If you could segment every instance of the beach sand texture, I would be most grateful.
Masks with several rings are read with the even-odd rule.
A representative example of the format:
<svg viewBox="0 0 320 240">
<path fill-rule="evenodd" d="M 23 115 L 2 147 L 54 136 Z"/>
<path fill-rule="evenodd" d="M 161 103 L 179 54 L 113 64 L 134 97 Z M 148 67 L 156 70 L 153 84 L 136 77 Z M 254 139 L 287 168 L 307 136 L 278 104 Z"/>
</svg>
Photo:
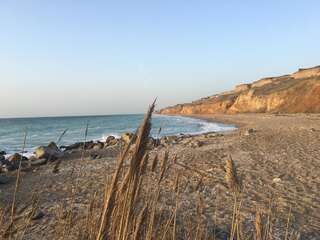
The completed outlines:
<svg viewBox="0 0 320 240">
<path fill-rule="evenodd" d="M 177 229 L 177 239 L 185 239 L 186 233 L 180 230 L 200 214 L 202 221 L 200 225 L 210 233 L 212 226 L 219 232 L 218 238 L 225 239 L 229 230 L 232 214 L 233 199 L 232 194 L 226 186 L 224 178 L 224 164 L 230 155 L 234 161 L 243 185 L 243 196 L 241 212 L 243 228 L 252 231 L 254 218 L 257 207 L 267 212 L 272 200 L 277 215 L 274 226 L 275 235 L 284 236 L 287 223 L 290 228 L 290 233 L 300 232 L 301 239 L 320 239 L 320 114 L 240 114 L 236 115 L 199 115 L 191 116 L 212 121 L 236 124 L 239 128 L 231 133 L 213 134 L 204 134 L 176 139 L 151 150 L 149 159 L 153 159 L 156 154 L 161 160 L 166 151 L 169 155 L 168 166 L 158 205 L 159 211 L 169 209 L 176 205 L 173 190 L 178 172 L 180 181 L 181 190 L 179 196 L 179 201 Z M 61 231 L 69 204 L 72 200 L 70 193 L 73 183 L 78 183 L 73 207 L 74 211 L 73 226 L 67 238 L 75 238 L 83 225 L 84 215 L 90 203 L 93 194 L 97 192 L 97 201 L 101 200 L 106 179 L 110 179 L 115 169 L 119 147 L 94 151 L 101 155 L 100 159 L 92 159 L 88 156 L 95 150 L 87 151 L 81 160 L 81 153 L 77 152 L 64 156 L 59 167 L 59 173 L 52 173 L 55 163 L 42 166 L 35 169 L 31 172 L 22 172 L 20 188 L 17 195 L 17 201 L 20 208 L 27 205 L 32 196 L 34 189 L 39 189 L 39 207 L 45 216 L 37 220 L 31 221 L 25 235 L 25 239 L 57 239 Z M 5 205 L 11 203 L 15 185 L 14 176 L 9 184 L 1 185 L 1 202 Z M 155 173 L 149 172 L 147 178 L 153 179 Z M 152 189 L 152 183 L 147 187 Z M 156 172 L 161 170 L 159 165 Z M 199 202 L 201 207 L 199 212 Z"/>
</svg>

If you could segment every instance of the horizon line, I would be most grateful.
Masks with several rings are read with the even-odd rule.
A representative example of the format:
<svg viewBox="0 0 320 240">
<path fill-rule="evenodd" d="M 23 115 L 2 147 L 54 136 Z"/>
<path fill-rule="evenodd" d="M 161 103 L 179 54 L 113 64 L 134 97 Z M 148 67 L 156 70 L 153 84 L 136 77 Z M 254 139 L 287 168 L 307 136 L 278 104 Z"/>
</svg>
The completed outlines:
<svg viewBox="0 0 320 240">
<path fill-rule="evenodd" d="M 61 115 L 43 116 L 21 116 L 5 117 L 1 117 L 0 115 L 0 120 L 15 119 L 24 119 L 41 118 L 64 118 L 81 117 L 97 117 L 112 116 L 116 116 L 133 115 L 140 115 L 145 113 L 119 113 L 117 114 L 95 114 L 81 115 L 83 114 L 77 115 Z"/>
</svg>

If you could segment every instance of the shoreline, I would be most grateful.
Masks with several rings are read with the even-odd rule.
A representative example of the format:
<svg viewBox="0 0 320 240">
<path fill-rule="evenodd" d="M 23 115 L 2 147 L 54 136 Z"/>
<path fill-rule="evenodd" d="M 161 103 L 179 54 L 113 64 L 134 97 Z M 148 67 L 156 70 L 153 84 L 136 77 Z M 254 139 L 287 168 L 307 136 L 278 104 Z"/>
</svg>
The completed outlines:
<svg viewBox="0 0 320 240">
<path fill-rule="evenodd" d="M 193 132 L 185 132 L 181 131 L 174 134 L 168 134 L 159 136 L 153 135 L 155 136 L 151 136 L 155 139 L 160 139 L 164 137 L 170 137 L 186 135 L 186 136 L 190 135 L 191 136 L 198 136 L 204 134 L 213 133 L 230 133 L 238 130 L 238 128 L 234 123 L 215 120 L 209 117 L 210 118 L 204 118 L 200 116 L 194 115 L 171 115 L 157 114 L 155 115 L 162 116 L 173 117 L 177 117 L 189 119 L 194 119 L 202 121 L 206 123 L 221 124 L 226 125 L 222 127 L 229 127 L 234 129 L 218 130 L 206 130 L 198 132 L 199 131 Z M 24 152 L 20 151 L 14 151 L 6 152 L 5 157 L 6 158 L 8 158 L 16 153 L 18 153 L 28 158 L 33 157 L 35 156 L 34 152 L 38 147 L 42 146 L 46 146 L 49 142 L 47 143 L 43 143 L 37 146 L 34 146 L 30 148 L 24 150 Z M 89 139 L 88 138 L 86 142 L 99 143 L 103 143 L 105 142 L 107 138 L 111 136 L 116 138 L 117 139 L 121 139 L 121 135 L 125 134 L 127 133 L 123 133 L 119 132 L 120 133 L 114 134 L 106 135 L 102 133 L 103 137 L 99 138 L 95 138 Z M 71 146 L 77 143 L 83 143 L 83 141 L 79 141 L 73 140 L 75 141 L 69 141 L 69 143 L 67 144 L 60 144 L 61 146 L 59 147 L 67 146 Z M 127 132 L 130 133 L 134 133 L 132 132 Z"/>
<path fill-rule="evenodd" d="M 246 126 L 246 124 L 241 124 L 231 119 L 232 120 L 223 119 L 221 116 L 223 115 L 213 114 L 193 114 L 191 115 L 169 115 L 167 116 L 172 116 L 187 117 L 205 121 L 211 123 L 216 123 L 220 124 L 229 125 L 235 127 L 235 129 L 234 130 L 230 130 L 230 132 L 236 131 Z M 219 117 L 220 115 L 220 119 Z"/>
</svg>

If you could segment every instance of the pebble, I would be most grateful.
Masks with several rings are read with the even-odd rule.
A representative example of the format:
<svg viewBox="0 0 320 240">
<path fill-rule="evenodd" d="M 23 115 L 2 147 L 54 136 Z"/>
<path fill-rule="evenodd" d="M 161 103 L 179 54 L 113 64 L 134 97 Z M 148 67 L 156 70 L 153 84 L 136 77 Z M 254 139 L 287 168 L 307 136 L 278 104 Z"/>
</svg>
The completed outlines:
<svg viewBox="0 0 320 240">
<path fill-rule="evenodd" d="M 38 220 L 44 217 L 45 215 L 41 210 L 37 210 L 33 215 L 31 219 L 34 220 Z"/>
<path fill-rule="evenodd" d="M 278 183 L 282 181 L 281 178 L 275 178 L 271 181 L 274 183 Z"/>
<path fill-rule="evenodd" d="M 248 136 L 255 132 L 256 132 L 256 130 L 251 128 L 247 130 L 244 132 L 245 137 L 246 136 Z"/>
</svg>

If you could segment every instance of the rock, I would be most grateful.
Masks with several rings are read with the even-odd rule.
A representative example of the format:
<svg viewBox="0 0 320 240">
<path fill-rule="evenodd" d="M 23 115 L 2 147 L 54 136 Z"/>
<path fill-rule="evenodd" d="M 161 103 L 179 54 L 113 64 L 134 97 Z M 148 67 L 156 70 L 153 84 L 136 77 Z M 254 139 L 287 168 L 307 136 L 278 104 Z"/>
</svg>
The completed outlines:
<svg viewBox="0 0 320 240">
<path fill-rule="evenodd" d="M 101 155 L 97 154 L 91 154 L 90 157 L 92 160 L 97 159 L 101 159 Z"/>
<path fill-rule="evenodd" d="M 0 184 L 5 184 L 9 182 L 10 180 L 10 178 L 4 175 L 0 175 Z"/>
<path fill-rule="evenodd" d="M 148 140 L 147 147 L 150 151 L 151 150 L 156 147 L 159 146 L 159 139 L 155 139 L 151 137 L 150 136 Z"/>
<path fill-rule="evenodd" d="M 7 159 L 7 160 L 12 163 L 16 162 L 20 162 L 21 160 L 24 161 L 28 161 L 28 158 L 24 156 L 20 155 L 22 154 L 16 153 L 12 155 Z"/>
<path fill-rule="evenodd" d="M 190 141 L 189 146 L 193 148 L 197 148 L 202 146 L 205 144 L 201 141 L 196 140 L 191 142 Z"/>
<path fill-rule="evenodd" d="M 111 141 L 115 140 L 115 137 L 113 136 L 108 136 L 105 142 L 105 143 L 109 143 Z"/>
<path fill-rule="evenodd" d="M 235 92 L 240 92 L 249 90 L 251 88 L 251 84 L 239 84 L 241 85 L 237 85 L 235 88 Z"/>
<path fill-rule="evenodd" d="M 178 141 L 178 137 L 176 136 L 164 136 L 166 137 L 162 137 L 160 140 L 160 144 L 163 145 L 167 145 L 176 144 Z"/>
<path fill-rule="evenodd" d="M 93 147 L 93 150 L 98 150 L 103 149 L 104 145 L 102 142 L 100 142 L 96 143 Z"/>
<path fill-rule="evenodd" d="M 178 139 L 178 137 L 176 136 L 167 136 L 167 140 L 169 143 L 173 141 L 177 141 Z"/>
<path fill-rule="evenodd" d="M 24 168 L 28 166 L 27 162 L 28 160 L 29 159 L 25 157 L 18 153 L 16 153 L 12 155 L 6 160 L 2 161 L 3 164 L 5 164 L 8 171 L 12 171 L 18 169 L 20 165 L 20 161 L 21 163 L 21 168 Z"/>
<path fill-rule="evenodd" d="M 36 210 L 31 219 L 32 220 L 38 220 L 44 217 L 45 215 L 41 210 L 37 210 L 37 212 Z"/>
<path fill-rule="evenodd" d="M 29 161 L 32 161 L 30 162 L 35 161 L 39 159 L 35 158 L 37 157 L 33 155 L 29 157 Z"/>
<path fill-rule="evenodd" d="M 117 145 L 120 141 L 120 139 L 112 138 L 114 139 L 111 139 L 104 144 L 104 148 L 107 148 L 108 147 Z"/>
<path fill-rule="evenodd" d="M 45 158 L 49 158 L 53 157 L 54 153 L 52 155 L 52 153 L 48 148 L 44 146 L 42 146 L 38 147 L 35 151 L 35 154 L 37 159 Z"/>
<path fill-rule="evenodd" d="M 61 148 L 62 148 L 66 151 L 74 150 L 79 149 L 82 147 L 83 147 L 83 143 L 79 142 L 72 144 L 68 146 L 61 146 Z"/>
<path fill-rule="evenodd" d="M 54 142 L 52 142 L 46 147 L 47 146 L 42 146 L 38 147 L 35 151 L 35 155 L 37 159 L 44 159 L 51 160 L 55 160 L 61 156 L 61 151 L 58 147 Z"/>
<path fill-rule="evenodd" d="M 94 147 L 95 143 L 93 141 L 90 141 L 86 142 L 79 142 L 72 144 L 68 146 L 62 146 L 60 147 L 66 151 L 75 150 L 81 150 L 83 149 L 83 145 L 85 145 L 85 149 L 92 149 Z"/>
<path fill-rule="evenodd" d="M 121 140 L 123 140 L 126 144 L 130 144 L 129 143 L 133 137 L 134 134 L 130 133 L 125 133 L 121 136 Z"/>
<path fill-rule="evenodd" d="M 49 148 L 56 151 L 60 151 L 59 147 L 57 146 L 55 142 L 50 142 L 48 146 L 48 148 Z"/>
<path fill-rule="evenodd" d="M 213 138 L 218 136 L 218 134 L 216 133 L 209 133 L 204 136 L 207 138 Z"/>
<path fill-rule="evenodd" d="M 161 144 L 161 142 L 159 138 L 155 138 L 157 139 L 153 139 L 153 146 L 156 147 L 160 146 Z"/>
<path fill-rule="evenodd" d="M 1 156 L 6 155 L 6 152 L 4 151 L 0 151 L 0 156 L 3 155 Z"/>
<path fill-rule="evenodd" d="M 244 133 L 245 136 L 248 136 L 255 132 L 256 132 L 256 130 L 251 128 L 252 129 L 247 129 Z"/>
<path fill-rule="evenodd" d="M 38 160 L 31 161 L 31 166 L 36 166 L 45 165 L 46 164 L 48 160 L 46 159 L 36 159 Z"/>
<path fill-rule="evenodd" d="M 95 143 L 92 141 L 87 141 L 89 142 L 85 142 L 85 149 L 92 149 L 94 147 Z"/>
<path fill-rule="evenodd" d="M 4 155 L 0 155 L 0 161 L 1 163 L 4 159 L 5 161 L 5 156 Z"/>
<path fill-rule="evenodd" d="M 274 183 L 280 183 L 282 181 L 281 178 L 275 178 L 271 181 Z"/>
<path fill-rule="evenodd" d="M 3 158 L 0 158 L 0 165 L 6 165 L 11 163 L 7 160 L 8 159 Z"/>
<path fill-rule="evenodd" d="M 6 165 L 0 164 L 0 173 L 7 173 L 9 171 Z"/>
</svg>

